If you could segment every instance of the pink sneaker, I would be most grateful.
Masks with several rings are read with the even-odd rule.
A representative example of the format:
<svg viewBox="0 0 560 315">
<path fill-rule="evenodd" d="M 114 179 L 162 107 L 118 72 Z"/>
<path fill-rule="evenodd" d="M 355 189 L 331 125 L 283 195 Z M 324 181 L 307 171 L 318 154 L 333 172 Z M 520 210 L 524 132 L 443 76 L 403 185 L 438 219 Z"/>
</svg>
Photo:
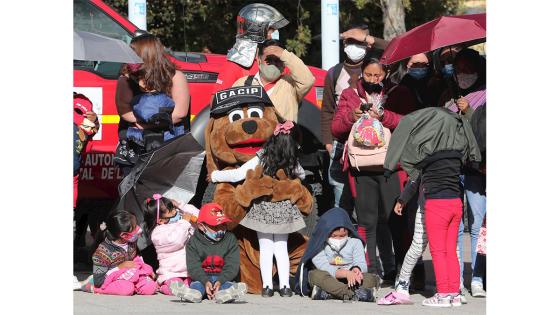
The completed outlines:
<svg viewBox="0 0 560 315">
<path fill-rule="evenodd" d="M 389 293 L 382 298 L 378 300 L 378 305 L 397 305 L 401 304 L 405 305 L 409 304 L 413 304 L 411 300 L 410 301 L 410 296 L 405 294 L 394 291 Z"/>
</svg>

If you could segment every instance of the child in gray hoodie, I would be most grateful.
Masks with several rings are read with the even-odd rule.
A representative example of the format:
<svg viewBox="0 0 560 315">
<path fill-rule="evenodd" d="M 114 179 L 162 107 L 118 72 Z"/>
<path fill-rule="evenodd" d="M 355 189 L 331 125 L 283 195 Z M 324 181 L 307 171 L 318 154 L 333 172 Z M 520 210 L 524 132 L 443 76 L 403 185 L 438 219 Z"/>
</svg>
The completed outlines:
<svg viewBox="0 0 560 315">
<path fill-rule="evenodd" d="M 349 232 L 347 228 L 340 226 L 333 229 L 330 233 L 326 241 L 322 250 L 312 258 L 312 262 L 315 267 L 314 270 L 309 271 L 309 282 L 313 287 L 311 298 L 315 300 L 321 300 L 333 298 L 347 300 L 353 300 L 370 302 L 374 302 L 379 288 L 380 281 L 378 276 L 367 272 L 367 264 L 365 258 L 364 246 L 359 238 L 349 237 Z"/>
</svg>

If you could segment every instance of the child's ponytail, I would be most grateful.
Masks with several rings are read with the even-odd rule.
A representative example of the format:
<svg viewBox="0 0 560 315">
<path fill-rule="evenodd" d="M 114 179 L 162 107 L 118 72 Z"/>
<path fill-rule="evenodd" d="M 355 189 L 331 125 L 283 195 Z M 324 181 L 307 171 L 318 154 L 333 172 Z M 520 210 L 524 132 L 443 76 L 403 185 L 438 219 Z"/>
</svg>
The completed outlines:
<svg viewBox="0 0 560 315">
<path fill-rule="evenodd" d="M 95 249 L 106 237 L 107 239 L 106 224 L 107 223 L 103 222 L 102 222 L 97 230 L 95 234 L 95 245 L 96 243 Z"/>
</svg>

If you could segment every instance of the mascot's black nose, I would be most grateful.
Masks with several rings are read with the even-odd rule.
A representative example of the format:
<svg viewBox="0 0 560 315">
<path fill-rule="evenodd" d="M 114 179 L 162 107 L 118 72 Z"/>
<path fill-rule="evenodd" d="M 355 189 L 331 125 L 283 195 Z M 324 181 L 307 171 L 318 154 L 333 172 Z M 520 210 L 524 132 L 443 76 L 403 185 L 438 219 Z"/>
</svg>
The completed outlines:
<svg viewBox="0 0 560 315">
<path fill-rule="evenodd" d="M 251 121 L 246 121 L 242 123 L 242 127 L 243 129 L 246 133 L 251 134 L 255 133 L 257 129 L 257 122 L 253 120 L 249 120 Z"/>
</svg>

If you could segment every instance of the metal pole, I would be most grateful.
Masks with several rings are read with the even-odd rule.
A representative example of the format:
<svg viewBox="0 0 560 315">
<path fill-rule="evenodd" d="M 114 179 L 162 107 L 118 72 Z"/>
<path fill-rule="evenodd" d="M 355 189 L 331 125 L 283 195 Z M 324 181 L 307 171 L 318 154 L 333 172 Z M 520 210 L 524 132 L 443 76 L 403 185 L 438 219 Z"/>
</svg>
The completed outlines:
<svg viewBox="0 0 560 315">
<path fill-rule="evenodd" d="M 339 0 L 321 0 L 321 32 L 322 68 L 326 70 L 339 63 L 339 9 Z"/>
<path fill-rule="evenodd" d="M 146 0 L 128 0 L 128 19 L 140 29 L 147 31 L 147 21 L 146 23 L 147 9 Z"/>
</svg>

